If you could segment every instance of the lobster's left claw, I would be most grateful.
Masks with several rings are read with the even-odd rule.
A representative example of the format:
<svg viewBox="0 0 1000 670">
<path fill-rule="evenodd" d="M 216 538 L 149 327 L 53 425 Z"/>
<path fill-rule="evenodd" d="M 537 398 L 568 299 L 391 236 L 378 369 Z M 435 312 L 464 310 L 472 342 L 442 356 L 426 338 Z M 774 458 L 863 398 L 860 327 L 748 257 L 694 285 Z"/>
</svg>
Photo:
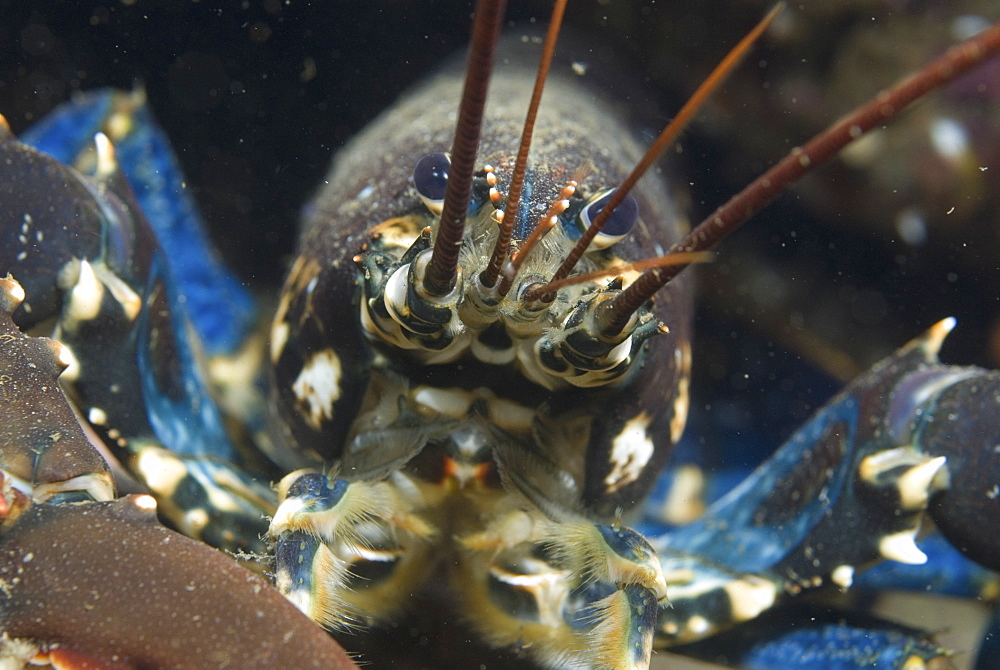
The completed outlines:
<svg viewBox="0 0 1000 670">
<path fill-rule="evenodd" d="M 774 454 L 736 489 L 712 506 L 701 520 L 663 537 L 659 547 L 696 554 L 738 572 L 780 576 L 784 589 L 792 593 L 830 581 L 845 588 L 852 583 L 854 572 L 884 557 L 906 563 L 923 563 L 926 559 L 914 542 L 931 495 L 945 487 L 941 473 L 948 459 L 918 449 L 901 428 L 918 412 L 926 398 L 911 398 L 909 380 L 933 370 L 955 370 L 937 365 L 936 352 L 949 329 L 944 322 L 908 344 L 857 379 L 823 407 Z"/>
<path fill-rule="evenodd" d="M 925 453 L 946 456 L 948 488 L 932 497 L 928 510 L 936 525 L 950 542 L 972 560 L 995 571 L 1000 571 L 1000 540 L 995 525 L 1000 517 L 1000 372 L 968 367 L 968 374 L 935 396 L 915 422 L 915 441 Z"/>
<path fill-rule="evenodd" d="M 753 618 L 773 604 L 782 590 L 793 594 L 829 582 L 849 588 L 856 572 L 883 558 L 918 565 L 928 560 L 914 542 L 927 510 L 954 544 L 987 567 L 999 568 L 1000 540 L 985 528 L 1000 515 L 999 479 L 1000 451 L 996 447 L 1000 372 L 940 365 L 937 354 L 955 320 L 940 322 L 851 383 L 736 489 L 713 505 L 701 520 L 657 538 L 653 543 L 664 562 L 665 572 L 683 574 L 670 563 L 689 556 L 687 571 L 698 590 L 670 589 L 674 610 L 661 610 L 661 634 L 674 641 L 694 640 L 735 621 Z M 748 574 L 764 578 L 760 588 L 735 588 Z M 697 600 L 709 597 L 726 605 L 714 616 Z M 699 613 L 697 617 L 676 616 L 690 611 Z M 739 590 L 750 597 L 733 597 Z"/>
<path fill-rule="evenodd" d="M 241 567 L 224 554 L 159 526 L 155 517 L 155 503 L 150 496 L 130 496 L 113 502 L 33 506 L 22 514 L 0 538 L 0 627 L 10 638 L 27 641 L 41 652 L 89 660 L 87 667 L 141 668 L 154 667 L 216 668 L 356 668 L 341 647 L 260 577 Z"/>
</svg>

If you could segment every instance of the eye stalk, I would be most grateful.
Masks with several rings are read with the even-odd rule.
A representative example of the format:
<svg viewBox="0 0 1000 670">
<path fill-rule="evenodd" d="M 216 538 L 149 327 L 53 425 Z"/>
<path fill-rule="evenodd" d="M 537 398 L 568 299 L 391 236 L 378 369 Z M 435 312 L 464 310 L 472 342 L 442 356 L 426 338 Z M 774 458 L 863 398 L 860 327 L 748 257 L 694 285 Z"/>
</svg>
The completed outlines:
<svg viewBox="0 0 1000 670">
<path fill-rule="evenodd" d="M 591 248 L 602 249 L 610 247 L 625 238 L 631 231 L 638 219 L 639 212 L 638 203 L 630 193 L 613 211 L 591 243 Z M 579 213 L 579 222 L 583 232 L 591 226 L 592 222 L 605 207 L 614 195 L 617 189 L 607 189 L 591 198 Z"/>
<path fill-rule="evenodd" d="M 413 173 L 413 182 L 420 198 L 429 211 L 436 216 L 440 216 L 443 210 L 449 170 L 451 163 L 450 155 L 439 151 L 422 156 L 416 163 Z"/>
</svg>

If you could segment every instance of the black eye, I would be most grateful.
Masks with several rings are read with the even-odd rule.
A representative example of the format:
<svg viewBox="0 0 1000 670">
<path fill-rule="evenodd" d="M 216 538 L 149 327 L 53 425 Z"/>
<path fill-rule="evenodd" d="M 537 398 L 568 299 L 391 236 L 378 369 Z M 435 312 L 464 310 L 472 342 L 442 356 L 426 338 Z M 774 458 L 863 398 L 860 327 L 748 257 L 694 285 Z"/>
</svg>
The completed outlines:
<svg viewBox="0 0 1000 670">
<path fill-rule="evenodd" d="M 592 245 L 599 249 L 604 249 L 616 243 L 625 237 L 632 229 L 638 218 L 638 203 L 630 193 L 625 198 L 612 213 L 600 232 L 594 238 Z M 596 194 L 580 212 L 580 221 L 584 229 L 588 228 L 613 195 L 616 189 L 609 189 L 601 193 Z"/>
<path fill-rule="evenodd" d="M 450 164 L 450 157 L 444 153 L 438 152 L 424 155 L 416 163 L 413 174 L 414 184 L 421 199 L 432 213 L 439 215 L 442 211 Z"/>
</svg>

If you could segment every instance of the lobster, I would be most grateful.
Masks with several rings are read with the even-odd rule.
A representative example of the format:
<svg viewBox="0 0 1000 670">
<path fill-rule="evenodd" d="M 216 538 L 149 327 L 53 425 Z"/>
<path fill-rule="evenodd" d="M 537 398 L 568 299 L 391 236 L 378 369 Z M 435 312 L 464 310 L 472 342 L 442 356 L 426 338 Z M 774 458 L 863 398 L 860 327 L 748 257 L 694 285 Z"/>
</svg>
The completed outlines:
<svg viewBox="0 0 1000 670">
<path fill-rule="evenodd" d="M 501 468 L 490 472 L 490 468 L 479 467 L 490 460 L 477 455 L 495 426 L 502 434 L 517 434 L 517 412 L 500 402 L 491 401 L 490 397 L 477 392 L 468 401 L 458 401 L 472 408 L 475 413 L 469 416 L 484 417 L 473 422 L 480 427 L 473 429 L 456 428 L 455 416 L 448 416 L 452 410 L 440 409 L 453 399 L 438 397 L 432 392 L 425 395 L 430 401 L 399 400 L 408 396 L 405 393 L 397 396 L 400 376 L 404 378 L 402 386 L 406 387 L 406 378 L 421 379 L 427 376 L 430 389 L 448 379 L 447 375 L 438 375 L 440 382 L 426 369 L 420 371 L 410 363 L 375 364 L 379 347 L 366 344 L 358 339 L 358 330 L 349 329 L 335 334 L 343 338 L 332 347 L 335 357 L 331 358 L 327 353 L 315 359 L 317 351 L 327 351 L 309 342 L 309 338 L 325 337 L 331 330 L 324 322 L 337 319 L 336 313 L 327 314 L 316 307 L 312 295 L 316 285 L 322 291 L 331 291 L 340 296 L 352 285 L 354 270 L 348 267 L 353 254 L 363 256 L 357 261 L 363 267 L 362 282 L 370 310 L 364 328 L 373 333 L 373 337 L 387 337 L 388 345 L 428 351 L 416 359 L 428 369 L 452 359 L 435 357 L 453 345 L 453 338 L 449 335 L 446 342 L 437 337 L 439 331 L 426 326 L 438 317 L 430 310 L 425 316 L 417 313 L 416 322 L 407 321 L 408 315 L 420 310 L 405 302 L 405 307 L 386 297 L 385 309 L 372 302 L 380 300 L 382 294 L 389 295 L 390 281 L 403 282 L 402 279 L 393 279 L 402 268 L 402 259 L 413 260 L 424 249 L 434 246 L 413 221 L 383 218 L 381 214 L 376 215 L 376 220 L 385 220 L 386 223 L 372 231 L 369 226 L 348 234 L 319 224 L 309 224 L 302 250 L 307 253 L 296 262 L 272 329 L 271 359 L 276 363 L 273 373 L 276 383 L 271 386 L 277 398 L 270 403 L 270 411 L 278 413 L 276 446 L 267 452 L 272 459 L 289 468 L 337 462 L 344 479 L 328 477 L 328 472 L 299 476 L 281 487 L 287 504 L 290 499 L 300 508 L 315 505 L 311 496 L 319 495 L 320 498 L 343 497 L 345 491 L 365 491 L 377 497 L 364 499 L 368 501 L 360 508 L 362 515 L 351 522 L 355 529 L 330 542 L 331 547 L 342 541 L 355 562 L 346 575 L 330 581 L 357 579 L 358 573 L 367 574 L 365 570 L 382 565 L 384 567 L 397 562 L 405 566 L 406 560 L 419 564 L 424 554 L 409 554 L 409 547 L 397 543 L 396 533 L 408 533 L 417 538 L 434 536 L 437 533 L 433 526 L 440 522 L 428 523 L 424 512 L 413 514 L 409 509 L 399 509 L 397 502 L 404 496 L 404 482 L 394 481 L 388 494 L 383 483 L 405 475 L 397 475 L 407 463 L 407 468 L 415 468 L 415 472 L 423 472 L 421 468 L 434 468 L 420 461 L 432 451 L 426 445 L 450 440 L 461 455 L 464 442 L 478 445 L 471 452 L 473 461 L 459 459 L 457 465 L 451 465 L 450 477 L 457 477 L 460 482 L 502 480 L 503 486 L 498 488 L 499 481 L 487 486 L 487 491 L 515 491 L 528 499 L 528 509 L 542 510 L 542 514 L 531 519 L 530 524 L 545 528 L 543 540 L 534 537 L 527 546 L 518 547 L 525 539 L 515 535 L 516 542 L 501 528 L 507 518 L 515 519 L 524 512 L 524 502 L 497 502 L 491 498 L 479 514 L 492 514 L 491 508 L 509 506 L 510 517 L 502 517 L 503 521 L 496 530 L 488 526 L 482 534 L 471 533 L 463 541 L 475 551 L 516 548 L 516 552 L 528 552 L 519 557 L 520 562 L 535 560 L 545 574 L 554 574 L 565 569 L 564 562 L 573 560 L 567 556 L 572 545 L 585 542 L 584 535 L 573 535 L 574 540 L 556 551 L 550 548 L 559 545 L 552 537 L 559 533 L 559 528 L 566 532 L 570 528 L 595 529 L 608 543 L 624 542 L 628 551 L 637 552 L 640 557 L 635 564 L 642 566 L 647 560 L 645 540 L 628 530 L 621 524 L 617 507 L 633 507 L 651 485 L 662 464 L 666 449 L 653 445 L 652 452 L 656 457 L 647 469 L 640 463 L 637 472 L 629 461 L 614 458 L 614 449 L 609 450 L 613 441 L 610 434 L 623 428 L 622 424 L 608 426 L 593 423 L 589 430 L 597 434 L 592 443 L 596 449 L 585 456 L 581 467 L 585 470 L 593 466 L 598 475 L 577 475 L 577 485 L 583 482 L 584 493 L 575 493 L 560 481 L 566 479 L 550 462 L 555 454 L 523 447 L 523 438 L 491 437 L 505 447 L 494 447 L 504 453 L 496 458 Z M 662 612 L 655 602 L 662 598 L 661 588 L 664 578 L 656 574 L 663 566 L 650 568 L 649 577 L 642 577 L 638 583 L 626 581 L 622 589 L 622 577 L 604 578 L 591 573 L 593 568 L 569 569 L 573 579 L 577 579 L 576 585 L 570 588 L 576 618 L 582 617 L 583 622 L 579 627 L 592 629 L 589 634 L 593 635 L 593 630 L 604 630 L 593 625 L 590 619 L 594 614 L 581 614 L 581 612 L 592 612 L 600 600 L 601 608 L 611 608 L 602 601 L 620 591 L 627 598 L 637 598 L 640 609 L 646 609 L 640 631 L 643 633 L 638 643 L 642 655 L 648 655 L 648 645 L 654 628 L 661 634 L 670 634 L 671 624 L 650 624 L 648 612 Z M 920 384 L 928 380 L 934 384 L 941 380 L 932 369 L 937 347 L 942 339 L 945 327 L 941 325 L 927 336 L 903 351 L 879 370 L 883 377 L 877 377 L 877 381 L 861 381 L 848 393 L 851 402 L 862 404 L 868 410 L 867 404 L 874 403 L 885 411 L 884 400 L 877 397 L 871 401 L 865 393 L 870 393 L 869 388 L 886 384 L 885 377 L 901 384 L 903 379 L 923 389 Z M 361 410 L 368 401 L 365 399 L 364 382 L 343 397 L 347 402 L 347 423 L 359 422 L 365 427 L 361 429 L 342 424 L 334 429 L 333 439 L 328 436 L 318 441 L 311 437 L 310 428 L 327 428 L 325 425 L 333 418 L 328 396 L 322 397 L 322 385 L 314 380 L 316 377 L 304 374 L 307 361 L 310 368 L 322 369 L 328 372 L 336 368 L 343 378 L 349 380 L 360 375 L 362 377 L 377 369 L 387 380 L 374 387 L 377 408 L 373 411 L 370 404 L 367 419 Z M 288 554 L 307 545 L 315 534 L 307 533 L 309 537 L 295 535 L 289 520 L 294 513 L 282 508 L 273 516 L 272 529 L 278 538 L 278 584 L 288 591 L 296 589 L 311 578 L 297 573 L 290 575 L 288 566 L 303 562 L 301 554 Z M 680 429 L 675 426 L 682 419 L 679 407 L 684 404 L 685 392 L 673 391 L 673 400 L 666 403 L 675 414 L 653 410 L 654 405 L 643 405 L 642 397 L 634 416 L 625 420 L 624 423 L 640 419 L 645 412 L 655 418 L 658 426 L 648 433 L 657 440 L 665 439 L 665 432 L 675 433 L 673 440 Z M 582 360 L 584 368 L 610 352 L 595 354 L 592 345 L 582 344 L 586 350 L 571 347 L 571 354 L 559 342 L 542 346 L 541 363 L 551 371 L 569 360 L 578 369 Z M 935 481 L 944 463 L 940 456 L 930 457 L 925 461 L 908 456 L 899 462 L 893 462 L 892 468 L 912 468 L 922 474 L 916 477 L 922 481 L 924 488 L 937 493 L 946 485 Z M 374 192 L 381 196 L 373 202 L 378 213 L 380 207 L 394 209 L 385 198 L 400 195 L 399 187 L 390 186 L 399 166 L 391 161 L 385 165 L 386 181 L 372 183 L 373 188 L 353 187 L 359 200 L 369 199 Z M 329 623 L 349 622 L 354 619 L 366 620 L 369 616 L 377 616 L 362 595 L 360 604 L 350 599 L 354 596 L 341 594 Z M 462 572 L 457 587 L 460 592 L 465 583 L 472 589 L 477 576 L 481 584 L 487 574 L 495 576 L 498 570 L 504 570 L 503 562 L 488 558 L 485 563 L 477 564 L 475 559 Z M 565 409 L 553 411 L 548 425 L 548 438 L 564 441 L 567 456 L 571 460 L 578 447 L 568 437 Z M 644 316 L 639 325 L 643 335 L 634 344 L 630 356 L 640 358 L 648 339 L 655 344 L 656 319 L 666 319 L 656 306 L 655 317 Z M 680 374 L 679 378 L 684 378 L 683 370 L 688 364 L 683 353 L 661 360 L 660 364 L 652 364 L 657 359 L 650 359 L 649 366 L 655 373 L 664 375 L 664 379 Z M 501 171 L 499 179 L 495 173 L 491 182 L 489 169 L 482 175 L 478 208 L 487 200 L 495 202 L 488 188 L 499 185 L 499 192 L 511 187 L 504 181 L 509 178 Z M 332 196 L 329 193 L 323 198 L 310 215 L 314 219 L 323 216 L 324 210 L 334 210 L 345 202 L 344 192 L 335 190 L 344 186 L 333 186 Z M 638 206 L 639 211 L 666 211 L 663 195 L 642 195 Z M 536 639 L 529 635 L 523 645 L 529 654 L 540 653 L 543 659 L 548 655 L 550 663 L 561 659 L 560 653 L 580 654 L 579 650 L 570 652 L 546 651 L 540 642 L 541 653 L 531 649 Z M 618 292 L 623 286 L 614 282 L 607 289 L 571 290 L 570 295 L 580 297 L 564 298 L 570 305 L 584 305 L 583 295 L 596 290 L 599 295 L 604 290 Z M 349 254 L 333 263 L 330 270 L 326 270 L 328 259 L 318 263 L 309 254 L 318 249 L 334 250 L 334 254 Z M 903 413 L 903 418 L 890 413 L 889 416 L 896 416 L 891 431 L 895 437 L 917 431 L 908 425 L 910 414 Z M 567 408 L 574 394 L 547 396 L 543 393 L 536 402 Z M 705 549 L 705 541 L 690 536 L 700 534 L 691 526 L 687 531 L 680 531 L 678 537 L 687 532 L 689 541 L 714 560 L 722 560 Z M 664 385 L 679 389 L 672 383 L 640 381 L 630 379 L 624 383 L 635 383 L 637 389 L 656 389 Z M 191 514 L 190 501 L 174 502 L 180 510 L 189 516 L 203 518 L 210 511 L 201 506 L 197 510 L 200 514 Z M 910 549 L 901 549 L 898 540 L 891 549 L 882 552 L 895 558 L 914 558 Z M 584 378 L 587 385 L 601 385 L 608 381 L 599 373 L 573 373 Z M 508 632 L 490 637 L 489 624 L 478 624 L 489 640 L 509 645 L 512 640 L 503 636 Z M 593 174 L 586 177 L 597 181 L 611 168 L 601 165 L 596 159 L 590 159 L 598 165 L 592 166 Z M 845 563 L 846 567 L 834 581 L 845 584 L 851 581 L 853 564 Z M 239 541 L 240 533 L 232 531 L 234 527 L 226 527 L 221 535 L 221 542 Z M 683 317 L 675 318 L 672 336 L 683 342 Z M 898 536 L 883 529 L 869 535 L 872 541 Z M 593 186 L 583 182 L 582 192 L 594 192 L 595 202 L 609 196 L 595 191 Z M 811 584 L 812 579 L 803 578 L 801 584 L 793 580 L 783 585 L 786 590 Z M 551 393 L 559 389 L 547 387 L 545 382 L 539 380 L 541 373 L 535 373 L 532 382 Z M 818 535 L 823 544 L 844 544 L 851 552 L 858 547 L 850 548 L 849 543 L 835 542 L 826 535 Z M 623 372 L 614 370 L 615 365 L 603 367 L 611 371 L 612 379 L 628 375 L 628 364 Z M 389 504 L 389 512 L 370 512 L 385 504 L 385 497 L 397 497 Z M 944 373 L 945 379 L 963 382 L 965 373 Z M 609 398 L 591 393 L 589 402 L 596 402 L 595 409 Z M 312 596 L 293 596 L 305 610 L 311 606 L 307 602 Z M 597 665 L 624 665 L 625 661 L 590 660 Z M 662 302 L 680 303 L 683 312 L 684 292 L 678 294 L 679 297 L 661 300 Z M 579 494 L 587 503 L 582 510 L 570 499 Z M 692 629 L 694 633 L 703 633 L 713 626 L 702 623 Z M 825 416 L 829 419 L 830 415 L 849 423 L 859 420 L 834 413 Z M 201 528 L 216 529 L 218 526 L 208 523 L 196 528 L 186 528 L 189 532 L 198 532 Z M 636 447 L 633 441 L 630 446 L 624 447 L 630 459 L 636 455 Z M 827 559 L 815 558 L 824 571 L 830 570 Z M 345 353 L 354 369 L 340 367 Z M 903 529 L 912 536 L 914 529 L 912 518 Z M 572 212 L 589 211 L 589 206 L 576 205 Z M 346 448 L 345 441 L 355 449 L 355 454 L 339 451 Z M 858 455 L 858 461 L 848 459 L 851 467 L 859 467 L 862 455 Z M 255 492 L 251 497 L 266 500 L 267 493 Z M 707 610 L 699 609 L 695 613 L 704 622 Z M 170 518 L 178 526 L 184 526 L 178 519 L 182 515 L 174 514 Z M 392 587 L 390 593 L 402 590 L 390 580 L 388 583 Z M 836 399 L 830 407 L 842 407 L 844 401 Z M 438 418 L 427 421 L 428 412 L 433 410 Z M 801 578 L 803 571 L 797 564 L 793 572 Z M 498 608 L 510 615 L 510 603 Z M 285 357 L 290 349 L 296 350 L 290 362 Z M 373 599 L 374 602 L 384 603 L 392 599 L 383 597 Z M 156 327 L 155 332 L 166 332 L 171 326 Z M 775 565 L 756 566 L 754 570 L 771 569 Z M 815 428 L 804 428 L 805 434 L 812 430 L 812 437 L 817 438 Z M 823 443 L 822 440 L 812 439 L 810 448 Z M 656 548 L 666 550 L 670 546 L 669 540 Z M 864 551 L 859 549 L 864 562 L 864 556 L 870 555 L 870 547 Z M 567 323 L 576 330 L 578 322 L 571 319 Z M 377 404 L 380 399 L 388 398 L 388 406 Z M 331 284 L 320 273 L 326 273 L 333 277 Z M 506 425 L 503 418 L 505 415 L 515 422 Z M 343 554 L 336 556 L 336 560 L 347 563 Z M 333 401 L 340 401 L 340 387 L 335 387 L 338 396 Z M 648 423 L 637 431 L 640 435 L 648 428 Z M 384 415 L 396 417 L 385 424 Z M 296 450 L 281 450 L 292 445 L 298 445 Z M 422 184 L 417 182 L 416 189 L 422 195 Z M 381 585 L 378 579 L 369 577 L 373 584 Z M 419 493 L 423 499 L 436 494 Z M 890 513 L 891 518 L 901 516 L 898 511 Z M 679 344 L 676 351 L 683 352 L 685 345 Z M 880 437 L 881 431 L 876 430 L 872 439 Z M 320 552 L 314 543 L 309 551 Z M 573 111 L 572 108 L 562 113 L 563 118 Z M 555 530 L 548 528 L 549 523 L 556 522 Z M 781 458 L 770 463 L 775 469 Z M 353 159 L 340 158 L 342 165 Z M 765 592 L 778 587 L 763 586 Z M 650 200 L 661 204 L 651 208 Z M 405 332 L 395 324 L 406 325 Z M 502 356 L 501 350 L 494 351 L 494 355 Z M 146 483 L 151 489 L 153 486 L 148 477 Z M 507 583 L 513 585 L 517 580 L 508 579 Z M 579 641 L 568 645 L 573 650 Z M 654 235 L 646 245 L 653 245 Z M 392 532 L 385 531 L 390 522 Z M 638 658 L 634 661 L 641 665 L 644 662 Z M 769 482 L 767 476 L 757 478 Z M 564 169 L 563 178 L 570 176 Z M 354 155 L 365 152 L 356 149 Z M 524 392 L 524 386 L 514 386 Z M 949 455 L 954 463 L 957 456 Z M 624 252 L 626 258 L 634 253 Z M 586 315 L 572 318 L 586 319 Z M 108 422 L 91 421 L 103 425 Z M 319 331 L 310 333 L 310 327 Z M 846 502 L 853 503 L 851 495 Z M 331 303 L 320 301 L 321 306 Z M 609 348 L 616 349 L 620 342 Z M 496 380 L 501 389 L 503 382 Z M 332 447 L 334 452 L 323 451 Z M 484 325 L 482 332 L 490 330 Z M 517 588 L 512 588 L 512 593 L 517 593 Z M 500 87 L 511 85 L 500 83 Z M 971 377 L 979 373 L 968 373 Z M 638 584 L 638 588 L 632 588 L 633 584 Z M 420 182 L 415 174 L 414 181 Z M 627 240 L 626 245 L 635 243 Z M 560 353 L 552 354 L 558 348 Z M 384 194 L 380 189 L 388 189 Z M 480 344 L 486 346 L 485 339 Z M 581 516 L 585 521 L 577 521 Z M 813 561 L 813 556 L 805 556 Z M 353 469 L 357 474 L 350 474 Z M 782 570 L 790 569 L 787 565 Z M 470 597 L 475 601 L 475 594 Z"/>
</svg>

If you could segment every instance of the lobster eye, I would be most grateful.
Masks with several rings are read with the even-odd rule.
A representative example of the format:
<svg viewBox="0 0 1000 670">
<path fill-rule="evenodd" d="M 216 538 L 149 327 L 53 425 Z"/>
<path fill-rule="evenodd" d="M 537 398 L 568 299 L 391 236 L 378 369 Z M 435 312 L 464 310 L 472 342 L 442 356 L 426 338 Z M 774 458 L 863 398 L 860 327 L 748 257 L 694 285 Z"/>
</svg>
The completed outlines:
<svg viewBox="0 0 1000 670">
<path fill-rule="evenodd" d="M 438 215 L 442 213 L 450 162 L 450 158 L 447 154 L 440 152 L 423 155 L 415 165 L 413 176 L 414 184 L 421 199 L 425 205 L 433 214 Z"/>
<path fill-rule="evenodd" d="M 638 218 L 638 204 L 634 197 L 629 194 L 625 198 L 612 213 L 610 217 L 605 223 L 602 229 L 593 239 L 592 246 L 598 249 L 604 249 L 616 243 L 625 237 L 632 229 Z M 592 197 L 579 214 L 580 222 L 584 230 L 588 228 L 613 195 L 616 189 L 609 189 Z"/>
</svg>

